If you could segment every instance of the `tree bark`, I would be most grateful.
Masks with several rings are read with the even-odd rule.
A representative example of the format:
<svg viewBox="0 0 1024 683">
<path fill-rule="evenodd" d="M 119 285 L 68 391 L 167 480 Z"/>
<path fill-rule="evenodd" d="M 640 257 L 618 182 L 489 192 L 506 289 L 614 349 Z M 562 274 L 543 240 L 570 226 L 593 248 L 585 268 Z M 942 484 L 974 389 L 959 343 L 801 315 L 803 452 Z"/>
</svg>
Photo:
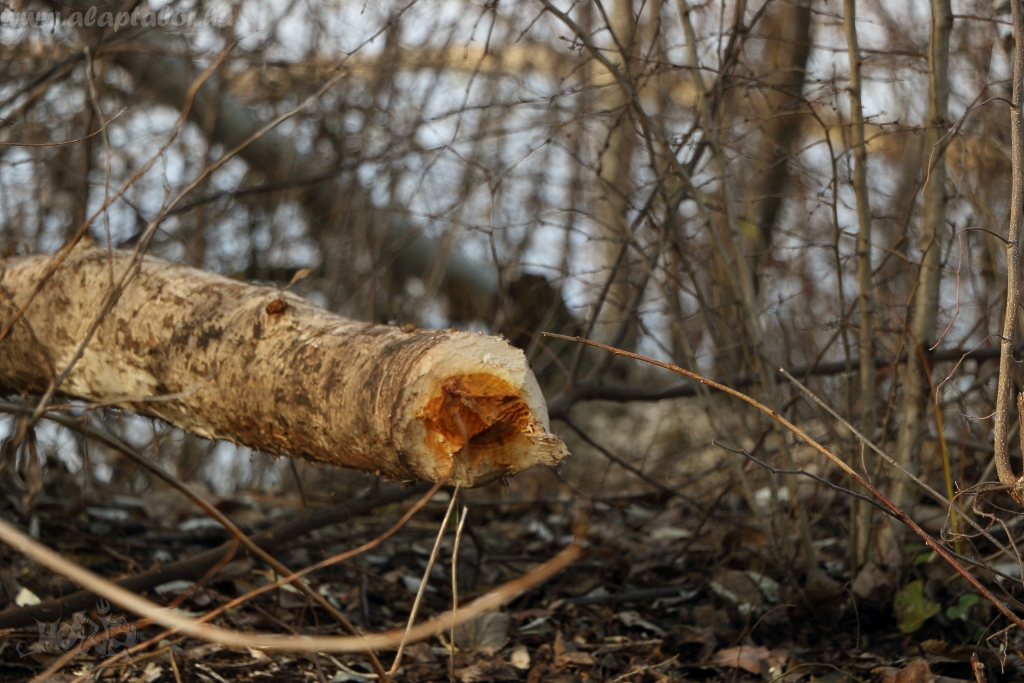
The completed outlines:
<svg viewBox="0 0 1024 683">
<path fill-rule="evenodd" d="M 932 23 L 929 50 L 929 97 L 923 158 L 923 171 L 927 181 L 924 191 L 924 203 L 920 242 L 922 254 L 911 322 L 902 416 L 897 438 L 896 459 L 907 471 L 917 472 L 923 419 L 928 401 L 929 383 L 924 373 L 931 373 L 931 347 L 935 344 L 941 272 L 941 235 L 945 221 L 946 199 L 946 166 L 943 139 L 947 127 L 949 46 L 953 17 L 949 0 L 932 0 Z M 905 479 L 896 474 L 889 499 L 903 508 L 910 502 Z"/>
<path fill-rule="evenodd" d="M 561 441 L 549 433 L 546 403 L 522 353 L 499 338 L 456 331 L 406 330 L 349 320 L 323 310 L 284 290 L 241 283 L 224 277 L 146 257 L 59 390 L 88 401 L 112 404 L 172 423 L 198 435 L 315 462 L 350 467 L 402 480 L 419 479 L 473 487 L 537 464 L 556 465 L 568 453 Z M 90 324 L 100 315 L 105 292 L 133 261 L 130 252 L 77 247 L 43 287 L 0 348 L 0 390 L 42 394 L 72 359 Z M 0 327 L 5 326 L 45 274 L 53 256 L 41 255 L 0 261 Z"/>
<path fill-rule="evenodd" d="M 787 161 L 799 153 L 800 128 L 805 116 L 803 90 L 810 51 L 812 24 L 811 2 L 779 3 L 762 22 L 761 31 L 764 41 L 764 53 L 759 62 L 750 66 L 758 73 L 758 99 L 749 101 L 750 114 L 762 118 L 761 130 L 754 161 L 755 174 L 746 190 L 752 200 L 744 236 L 747 240 L 747 251 L 763 262 L 773 246 L 773 237 L 783 204 L 783 195 L 792 176 Z M 755 268 L 755 278 L 761 277 L 760 268 Z M 755 281 L 759 292 L 762 287 Z"/>
<path fill-rule="evenodd" d="M 1006 251 L 1007 290 L 1002 332 L 994 425 L 994 462 L 1000 481 L 1012 487 L 1009 493 L 1024 506 L 1023 479 L 1014 473 L 1009 457 L 1008 435 L 1013 389 L 1013 350 L 1019 301 L 1019 258 L 1020 228 L 1024 206 L 1024 141 L 1022 137 L 1022 118 L 1021 107 L 1024 84 L 1024 16 L 1019 0 L 1014 0 L 1011 5 L 1014 42 L 1012 92 L 1013 105 L 1010 110 L 1012 183 L 1009 224 Z M 1021 419 L 1024 423 L 1024 411 L 1020 411 L 1024 394 L 1018 394 L 1017 402 Z M 1020 433 L 1024 445 L 1024 432 Z"/>
<path fill-rule="evenodd" d="M 638 332 L 632 306 L 638 288 L 633 282 L 637 269 L 629 246 L 633 239 L 629 218 L 630 198 L 633 188 L 633 161 L 637 138 L 632 118 L 630 96 L 615 83 L 611 83 L 593 105 L 608 113 L 609 129 L 597 167 L 599 193 L 594 208 L 600 268 L 607 272 L 605 300 L 596 302 L 601 307 L 593 331 L 594 338 L 630 349 L 634 349 Z M 612 0 L 607 28 L 617 49 L 610 49 L 608 53 L 626 78 L 632 79 L 630 62 L 636 46 L 636 19 L 633 14 L 632 0 Z M 605 67 L 594 60 L 591 64 L 591 83 L 600 82 Z M 625 338 L 618 339 L 624 325 L 628 327 Z M 592 12 L 590 6 L 584 6 L 582 12 Z"/>
<path fill-rule="evenodd" d="M 851 134 L 855 165 L 853 179 L 858 222 L 857 250 L 858 306 L 860 311 L 859 344 L 860 365 L 859 369 L 860 389 L 861 430 L 870 439 L 874 439 L 875 425 L 875 390 L 876 376 L 874 362 L 874 292 L 871 255 L 872 235 L 872 224 L 867 177 L 867 155 L 862 100 L 861 62 L 856 24 L 856 0 L 844 0 L 844 24 L 850 64 L 850 82 L 849 86 Z M 867 563 L 871 540 L 873 507 L 864 500 L 854 501 L 854 571 Z M 863 459 L 868 477 L 874 476 L 876 455 L 864 448 Z"/>
</svg>

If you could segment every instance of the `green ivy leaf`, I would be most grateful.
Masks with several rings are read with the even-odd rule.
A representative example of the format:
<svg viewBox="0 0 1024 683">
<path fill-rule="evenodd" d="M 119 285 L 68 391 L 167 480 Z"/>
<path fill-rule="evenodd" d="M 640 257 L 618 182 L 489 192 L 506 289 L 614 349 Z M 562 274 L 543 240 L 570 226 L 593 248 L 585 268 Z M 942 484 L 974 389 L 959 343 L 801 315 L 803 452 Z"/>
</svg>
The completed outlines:
<svg viewBox="0 0 1024 683">
<path fill-rule="evenodd" d="M 921 628 L 925 622 L 941 610 L 941 606 L 928 600 L 923 594 L 923 583 L 919 580 L 915 580 L 907 585 L 896 594 L 894 601 L 894 607 L 901 631 L 906 634 L 912 633 Z"/>
<path fill-rule="evenodd" d="M 914 556 L 912 563 L 913 566 L 918 566 L 927 562 L 931 560 L 934 554 L 933 552 L 924 552 L 918 554 Z"/>
<path fill-rule="evenodd" d="M 971 606 L 975 605 L 979 600 L 979 596 L 972 593 L 968 593 L 960 596 L 958 604 L 950 607 L 946 611 L 946 616 L 950 619 L 963 619 Z"/>
</svg>

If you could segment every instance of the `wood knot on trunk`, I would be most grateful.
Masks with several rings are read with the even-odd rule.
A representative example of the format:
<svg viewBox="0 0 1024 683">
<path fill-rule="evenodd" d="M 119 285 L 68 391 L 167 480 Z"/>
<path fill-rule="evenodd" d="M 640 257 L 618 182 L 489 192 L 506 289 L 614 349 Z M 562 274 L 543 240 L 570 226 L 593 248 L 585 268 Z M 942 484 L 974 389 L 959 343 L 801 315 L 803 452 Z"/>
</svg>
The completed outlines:
<svg viewBox="0 0 1024 683">
<path fill-rule="evenodd" d="M 270 302 L 266 307 L 266 313 L 270 315 L 279 315 L 284 313 L 288 307 L 288 303 L 283 299 L 278 298 Z"/>
</svg>

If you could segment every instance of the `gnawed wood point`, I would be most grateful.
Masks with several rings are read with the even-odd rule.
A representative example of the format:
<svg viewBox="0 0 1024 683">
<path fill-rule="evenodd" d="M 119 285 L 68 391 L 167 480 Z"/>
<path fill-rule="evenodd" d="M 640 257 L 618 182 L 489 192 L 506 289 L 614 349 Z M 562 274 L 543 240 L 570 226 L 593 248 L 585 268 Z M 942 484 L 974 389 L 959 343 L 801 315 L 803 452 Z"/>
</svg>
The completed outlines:
<svg viewBox="0 0 1024 683">
<path fill-rule="evenodd" d="M 109 403 L 167 421 L 199 435 L 319 463 L 351 467 L 401 480 L 417 479 L 475 486 L 538 464 L 556 465 L 568 454 L 563 443 L 548 431 L 547 406 L 522 352 L 498 337 L 448 330 L 408 330 L 350 320 L 328 312 L 285 290 L 251 284 L 146 257 L 60 389 L 64 394 L 99 403 Z M 54 374 L 64 370 L 100 309 L 111 284 L 111 263 L 115 282 L 131 263 L 131 253 L 86 246 L 77 247 L 44 285 L 8 338 L 0 342 L 0 389 L 24 394 L 45 392 Z M 5 326 L 47 272 L 53 255 L 37 255 L 0 261 L 0 327 Z"/>
</svg>

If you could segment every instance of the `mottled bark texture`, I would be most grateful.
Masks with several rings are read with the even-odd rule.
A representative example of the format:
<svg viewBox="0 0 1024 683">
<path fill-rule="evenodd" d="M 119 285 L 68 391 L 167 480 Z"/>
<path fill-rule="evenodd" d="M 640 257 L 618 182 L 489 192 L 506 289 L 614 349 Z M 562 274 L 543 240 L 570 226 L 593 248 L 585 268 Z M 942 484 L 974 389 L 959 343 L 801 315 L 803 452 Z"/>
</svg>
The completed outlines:
<svg viewBox="0 0 1024 683">
<path fill-rule="evenodd" d="M 112 403 L 145 415 L 160 418 L 200 435 L 320 463 L 351 467 L 401 480 L 418 479 L 473 486 L 540 464 L 556 465 L 567 453 L 560 439 L 548 433 L 547 406 L 522 353 L 499 338 L 454 331 L 402 329 L 353 321 L 327 312 L 284 290 L 245 283 L 146 257 L 60 390 L 90 401 Z M 107 251 L 87 245 L 76 249 L 45 286 L 0 348 L 0 390 L 42 393 L 71 359 L 87 328 L 99 313 L 111 279 Z M 44 274 L 52 256 L 42 255 L 0 261 L 0 328 L 8 321 Z M 131 262 L 129 252 L 112 251 L 111 256 L 115 280 Z"/>
</svg>

